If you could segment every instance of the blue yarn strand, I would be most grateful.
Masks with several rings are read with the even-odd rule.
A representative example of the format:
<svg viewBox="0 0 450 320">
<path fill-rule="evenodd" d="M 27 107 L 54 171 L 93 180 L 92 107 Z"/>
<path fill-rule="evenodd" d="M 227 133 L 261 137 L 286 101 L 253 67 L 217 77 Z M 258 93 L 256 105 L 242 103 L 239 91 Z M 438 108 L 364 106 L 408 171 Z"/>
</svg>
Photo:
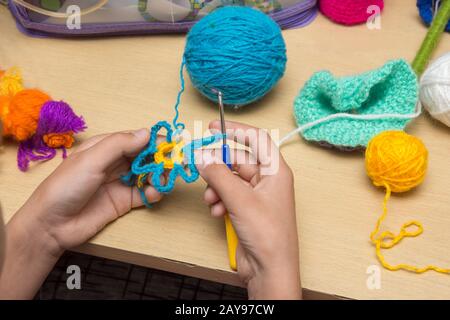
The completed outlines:
<svg viewBox="0 0 450 320">
<path fill-rule="evenodd" d="M 179 130 L 183 130 L 185 127 L 184 123 L 178 122 L 177 123 L 179 116 L 179 107 L 181 99 L 181 97 L 185 89 L 185 82 L 183 72 L 185 64 L 185 59 L 183 56 L 183 60 L 180 69 L 180 79 L 181 87 L 179 92 L 178 93 L 175 106 L 174 105 L 175 115 L 173 119 L 173 127 Z"/>
<path fill-rule="evenodd" d="M 139 175 L 143 181 L 146 181 L 151 173 L 151 183 L 156 190 L 161 193 L 170 193 L 174 188 L 177 177 L 181 177 L 186 183 L 191 183 L 196 181 L 199 177 L 199 173 L 194 162 L 194 151 L 208 145 L 221 141 L 225 136 L 222 134 L 216 134 L 212 136 L 200 139 L 194 140 L 182 148 L 182 151 L 185 156 L 183 163 L 175 163 L 173 169 L 170 170 L 167 181 L 164 186 L 161 182 L 161 176 L 165 173 L 164 164 L 155 162 L 154 155 L 157 151 L 157 142 L 158 134 L 162 129 L 166 129 L 166 142 L 172 142 L 173 129 L 169 123 L 165 121 L 160 121 L 150 129 L 150 141 L 147 147 L 133 161 L 130 172 L 126 175 L 121 177 L 121 181 L 128 186 L 138 186 Z M 151 207 L 145 196 L 145 186 L 137 187 L 143 202 L 147 207 Z M 186 170 L 186 165 L 189 170 Z"/>
</svg>

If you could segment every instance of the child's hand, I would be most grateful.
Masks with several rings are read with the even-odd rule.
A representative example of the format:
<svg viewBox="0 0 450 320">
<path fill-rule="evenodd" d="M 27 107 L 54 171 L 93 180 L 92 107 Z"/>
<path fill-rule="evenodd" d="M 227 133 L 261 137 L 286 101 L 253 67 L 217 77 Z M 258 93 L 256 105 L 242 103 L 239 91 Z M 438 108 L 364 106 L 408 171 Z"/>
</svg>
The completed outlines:
<svg viewBox="0 0 450 320">
<path fill-rule="evenodd" d="M 149 133 L 146 128 L 132 132 L 124 132 L 94 137 L 84 143 L 73 153 L 38 187 L 25 206 L 44 208 L 43 212 L 33 212 L 37 217 L 43 229 L 48 232 L 62 250 L 69 249 L 84 243 L 100 231 L 109 223 L 127 213 L 133 208 L 144 205 L 137 189 L 124 185 L 120 180 L 120 176 L 126 174 L 129 169 L 132 159 L 147 145 L 149 138 Z M 146 195 L 150 202 L 155 202 L 161 200 L 161 195 L 154 188 L 149 186 L 146 191 Z"/>
<path fill-rule="evenodd" d="M 6 257 L 3 271 L 0 278 L 0 297 L 19 298 L 29 298 L 34 294 L 63 251 L 80 245 L 89 240 L 107 225 L 136 207 L 143 205 L 137 188 L 125 186 L 120 180 L 120 176 L 128 172 L 131 160 L 145 147 L 149 139 L 149 133 L 146 128 L 137 131 L 117 133 L 94 137 L 84 143 L 74 152 L 46 179 L 40 185 L 24 205 L 9 222 L 6 229 Z M 153 187 L 148 186 L 145 193 L 149 202 L 159 201 L 162 197 Z M 26 273 L 29 277 L 22 277 Z"/>
<path fill-rule="evenodd" d="M 299 272 L 299 257 L 297 229 L 294 198 L 293 175 L 290 169 L 284 160 L 268 134 L 259 129 L 232 122 L 227 122 L 227 133 L 229 138 L 246 145 L 251 149 L 252 153 L 242 156 L 241 152 L 232 152 L 233 169 L 237 174 L 232 173 L 212 151 L 202 150 L 195 158 L 203 163 L 197 164 L 201 175 L 208 184 L 204 197 L 211 210 L 211 215 L 221 217 L 228 211 L 239 240 L 239 244 L 236 256 L 237 260 L 238 274 L 248 286 L 249 297 L 257 299 L 294 299 L 301 298 L 301 292 Z M 269 175 L 264 175 L 263 170 L 274 165 L 277 160 L 279 164 L 278 170 Z M 218 130 L 221 124 L 216 121 L 210 124 L 210 129 Z M 238 131 L 250 133 L 244 136 L 240 135 Z M 255 161 L 250 161 L 253 156 Z"/>
</svg>

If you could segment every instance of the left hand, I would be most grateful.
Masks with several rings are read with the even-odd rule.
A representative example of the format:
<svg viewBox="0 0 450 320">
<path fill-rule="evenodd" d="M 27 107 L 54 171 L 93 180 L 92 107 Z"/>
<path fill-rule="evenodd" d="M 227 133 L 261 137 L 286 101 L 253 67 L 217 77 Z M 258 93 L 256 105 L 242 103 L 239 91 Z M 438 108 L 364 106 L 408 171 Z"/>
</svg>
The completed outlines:
<svg viewBox="0 0 450 320">
<path fill-rule="evenodd" d="M 147 128 L 135 131 L 116 133 L 94 137 L 84 143 L 74 152 L 46 179 L 42 182 L 32 195 L 7 224 L 6 229 L 6 243 L 3 269 L 0 275 L 0 298 L 17 299 L 32 298 L 64 250 L 73 248 L 82 244 L 94 236 L 108 224 L 127 213 L 133 208 L 144 205 L 136 187 L 130 187 L 121 183 L 120 176 L 128 172 L 131 160 L 148 144 L 149 134 Z M 162 197 L 153 187 L 147 186 L 145 192 L 147 199 L 150 203 L 159 201 Z M 0 254 L 4 251 L 0 247 Z"/>
<path fill-rule="evenodd" d="M 132 132 L 122 132 L 94 137 L 84 143 L 73 153 L 39 186 L 27 202 L 22 210 L 27 211 L 28 219 L 33 215 L 41 231 L 49 234 L 49 239 L 54 239 L 55 249 L 61 251 L 81 245 L 102 230 L 106 225 L 127 213 L 132 209 L 144 205 L 136 187 L 130 187 L 125 185 L 120 181 L 120 177 L 128 172 L 132 159 L 147 145 L 149 138 L 149 133 L 146 128 Z M 150 203 L 159 201 L 163 196 L 152 187 L 148 186 L 145 193 Z M 35 210 L 40 206 L 41 210 Z"/>
</svg>

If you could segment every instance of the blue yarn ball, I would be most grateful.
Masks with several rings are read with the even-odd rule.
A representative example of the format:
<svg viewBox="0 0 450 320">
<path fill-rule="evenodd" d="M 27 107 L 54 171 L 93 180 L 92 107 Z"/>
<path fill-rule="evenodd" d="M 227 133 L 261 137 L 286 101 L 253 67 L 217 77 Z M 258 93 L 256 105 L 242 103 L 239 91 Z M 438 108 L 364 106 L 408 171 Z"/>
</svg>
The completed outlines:
<svg viewBox="0 0 450 320">
<path fill-rule="evenodd" d="M 427 26 L 431 26 L 430 25 L 433 19 L 434 14 L 434 10 L 433 6 L 434 2 L 433 0 L 417 0 L 417 8 L 418 6 L 420 16 Z M 450 20 L 447 25 L 445 30 L 450 33 Z"/>
<path fill-rule="evenodd" d="M 188 34 L 185 48 L 184 59 L 188 73 L 193 84 L 202 94 L 211 100 L 217 102 L 217 90 L 222 92 L 224 103 L 228 105 L 241 106 L 258 100 L 271 90 L 284 74 L 286 62 L 286 46 L 279 27 L 271 18 L 257 10 L 246 7 L 236 7 L 232 6 L 220 8 L 209 14 L 194 25 Z"/>
</svg>

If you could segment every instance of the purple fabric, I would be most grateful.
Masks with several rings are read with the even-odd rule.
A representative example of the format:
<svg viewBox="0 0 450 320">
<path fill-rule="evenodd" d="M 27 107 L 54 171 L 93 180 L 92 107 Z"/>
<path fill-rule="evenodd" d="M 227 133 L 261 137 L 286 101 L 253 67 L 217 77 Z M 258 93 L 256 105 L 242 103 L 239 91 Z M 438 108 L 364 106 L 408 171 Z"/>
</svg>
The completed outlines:
<svg viewBox="0 0 450 320">
<path fill-rule="evenodd" d="M 45 161 L 54 158 L 56 154 L 56 150 L 46 145 L 43 139 L 44 135 L 52 133 L 67 133 L 69 132 L 78 133 L 87 129 L 83 118 L 76 115 L 68 104 L 62 101 L 48 101 L 42 106 L 36 132 L 31 138 L 21 143 L 19 147 L 17 158 L 18 167 L 22 171 L 27 171 L 30 161 Z M 64 159 L 66 156 L 66 149 L 62 147 Z"/>
<path fill-rule="evenodd" d="M 64 25 L 60 25 L 31 21 L 29 17 L 26 9 L 15 4 L 10 0 L 9 5 L 11 12 L 15 18 L 18 28 L 25 34 L 37 37 L 75 37 L 125 35 L 160 34 L 161 33 L 183 33 L 188 31 L 197 21 L 178 22 L 174 23 L 156 22 L 105 23 L 96 23 L 84 24 L 81 29 L 70 30 Z M 269 14 L 280 26 L 282 29 L 286 29 L 306 26 L 314 20 L 317 15 L 317 0 L 306 0 L 291 6 Z"/>
</svg>

